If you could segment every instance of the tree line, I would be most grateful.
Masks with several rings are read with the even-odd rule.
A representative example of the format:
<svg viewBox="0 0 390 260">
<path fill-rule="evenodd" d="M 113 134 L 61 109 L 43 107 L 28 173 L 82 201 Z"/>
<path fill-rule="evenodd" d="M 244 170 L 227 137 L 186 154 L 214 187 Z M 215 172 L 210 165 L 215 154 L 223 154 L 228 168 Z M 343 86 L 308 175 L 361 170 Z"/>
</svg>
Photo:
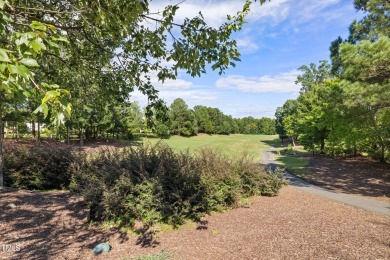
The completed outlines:
<svg viewBox="0 0 390 260">
<path fill-rule="evenodd" d="M 140 107 L 137 102 L 111 102 L 109 105 L 96 102 L 93 106 L 84 105 L 85 110 L 77 116 L 74 112 L 70 120 L 62 126 L 58 127 L 51 126 L 48 118 L 38 117 L 34 114 L 29 112 L 29 107 L 27 102 L 15 107 L 6 102 L 3 118 L 7 125 L 7 129 L 13 129 L 13 136 L 16 137 L 23 133 L 29 132 L 27 128 L 27 123 L 31 128 L 31 134 L 38 142 L 43 128 L 46 134 L 49 133 L 55 138 L 65 140 L 69 143 L 70 137 L 77 135 L 81 144 L 86 140 L 91 141 L 100 138 L 111 138 L 132 139 L 135 134 L 144 131 L 150 131 L 160 137 L 167 137 L 171 135 L 192 136 L 198 133 L 215 134 L 262 134 L 271 135 L 276 134 L 275 119 L 265 117 L 258 119 L 250 116 L 242 118 L 234 118 L 225 114 L 217 108 L 198 105 L 190 110 L 183 99 L 177 97 L 167 109 L 166 116 L 161 118 L 155 117 L 147 124 L 146 119 L 145 110 Z"/>
<path fill-rule="evenodd" d="M 230 115 L 226 115 L 217 108 L 198 105 L 191 109 L 188 108 L 188 106 L 183 99 L 179 98 L 174 100 L 169 108 L 168 114 L 169 120 L 165 121 L 158 121 L 155 126 L 154 130 L 157 135 L 162 136 L 166 136 L 169 134 L 173 134 L 185 136 L 190 136 L 198 134 L 196 133 L 217 134 L 233 134 L 237 133 L 244 134 L 264 134 L 269 135 L 276 134 L 275 124 L 275 120 L 270 118 L 264 118 L 256 119 L 250 116 L 242 118 L 234 118 Z"/>
<path fill-rule="evenodd" d="M 355 9 L 365 12 L 365 17 L 358 21 L 354 21 L 349 28 L 350 33 L 348 38 L 344 40 L 340 37 L 331 43 L 330 49 L 331 55 L 331 65 L 326 61 L 320 61 L 319 65 L 313 64 L 299 68 L 304 73 L 298 77 L 296 83 L 300 83 L 302 87 L 298 98 L 294 100 L 289 100 L 276 110 L 276 129 L 281 139 L 290 139 L 294 145 L 296 140 L 311 151 L 336 155 L 345 154 L 367 154 L 383 162 L 390 159 L 390 37 L 390 5 L 389 1 L 371 0 L 354 0 Z"/>
</svg>

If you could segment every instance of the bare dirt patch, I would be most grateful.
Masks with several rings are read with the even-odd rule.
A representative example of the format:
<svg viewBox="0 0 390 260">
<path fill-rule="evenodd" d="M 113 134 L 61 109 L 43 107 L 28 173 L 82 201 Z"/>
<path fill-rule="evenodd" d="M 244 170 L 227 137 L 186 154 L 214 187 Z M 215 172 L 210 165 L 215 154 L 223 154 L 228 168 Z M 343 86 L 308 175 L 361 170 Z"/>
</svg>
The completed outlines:
<svg viewBox="0 0 390 260">
<path fill-rule="evenodd" d="M 318 157 L 310 157 L 309 165 L 304 170 L 305 175 L 302 177 L 306 180 L 314 184 L 334 191 L 356 195 L 364 196 L 384 201 L 390 202 L 390 165 L 376 162 L 364 157 L 357 157 L 342 159 L 336 159 L 328 157 L 316 156 Z"/>
<path fill-rule="evenodd" d="M 113 230 L 104 230 L 83 225 L 88 215 L 87 208 L 81 198 L 66 192 L 43 192 L 13 191 L 0 193 L 0 245 L 17 245 L 22 249 L 18 252 L 8 252 L 0 251 L 0 259 L 128 259 L 133 256 L 159 252 L 165 248 L 174 254 L 174 259 L 326 259 L 390 259 L 390 218 L 371 213 L 299 191 L 290 187 L 284 187 L 278 197 L 252 197 L 253 204 L 248 208 L 238 208 L 225 213 L 206 216 L 201 223 L 189 224 L 178 230 L 158 233 L 145 231 L 141 236 L 130 235 Z M 109 253 L 96 257 L 92 253 L 93 246 L 100 242 L 108 241 L 113 247 Z M 6 207 L 10 203 L 15 203 L 15 208 Z"/>
</svg>

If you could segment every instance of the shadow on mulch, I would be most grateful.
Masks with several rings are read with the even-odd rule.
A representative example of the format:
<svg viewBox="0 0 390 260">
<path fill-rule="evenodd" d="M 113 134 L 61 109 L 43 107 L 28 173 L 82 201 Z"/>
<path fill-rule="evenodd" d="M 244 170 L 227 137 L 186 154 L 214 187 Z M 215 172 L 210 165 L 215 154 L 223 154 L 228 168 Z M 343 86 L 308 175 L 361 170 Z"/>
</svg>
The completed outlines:
<svg viewBox="0 0 390 260">
<path fill-rule="evenodd" d="M 365 157 L 341 158 L 336 159 L 325 156 L 315 156 L 310 158 L 309 164 L 304 170 L 305 174 L 303 178 L 308 181 L 316 185 L 332 190 L 345 193 L 365 196 L 388 200 L 390 197 L 390 165 L 379 163 Z"/>
<path fill-rule="evenodd" d="M 2 231 L 0 237 L 0 244 L 18 246 L 21 251 L 13 249 L 16 252 L 2 252 L 7 254 L 5 259 L 57 259 L 64 251 L 73 252 L 64 256 L 69 259 L 75 259 L 87 251 L 91 251 L 96 244 L 106 241 L 111 237 L 118 233 L 118 230 L 102 231 L 84 226 L 88 217 L 88 211 L 84 202 L 78 197 L 73 196 L 67 192 L 42 192 L 14 191 L 0 192 L 0 226 Z M 8 205 L 12 202 L 16 207 L 11 209 Z M 127 238 L 126 235 L 121 234 L 124 242 Z"/>
<path fill-rule="evenodd" d="M 151 228 L 147 225 L 135 232 L 139 233 L 139 236 L 136 241 L 136 245 L 139 245 L 144 248 L 151 247 L 153 248 L 159 245 L 160 243 L 156 240 L 155 236 L 157 232 L 157 231 L 150 229 Z"/>
</svg>

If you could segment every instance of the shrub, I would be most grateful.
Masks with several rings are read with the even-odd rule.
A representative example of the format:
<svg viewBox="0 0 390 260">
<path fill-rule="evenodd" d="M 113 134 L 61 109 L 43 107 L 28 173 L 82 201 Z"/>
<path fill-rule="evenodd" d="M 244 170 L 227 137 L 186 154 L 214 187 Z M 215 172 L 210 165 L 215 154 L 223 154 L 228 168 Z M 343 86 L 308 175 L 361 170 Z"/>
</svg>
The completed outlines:
<svg viewBox="0 0 390 260">
<path fill-rule="evenodd" d="M 186 152 L 175 153 L 170 147 L 163 144 L 159 144 L 155 146 L 143 147 L 131 147 L 115 151 L 105 150 L 88 157 L 87 154 L 74 153 L 70 148 L 56 145 L 48 145 L 28 148 L 5 146 L 5 181 L 7 186 L 29 189 L 59 189 L 68 188 L 83 195 L 90 208 L 91 219 L 114 222 L 120 225 L 133 226 L 136 221 L 140 221 L 147 225 L 151 225 L 160 222 L 167 223 L 176 226 L 181 224 L 187 219 L 198 220 L 205 214 L 214 211 L 219 211 L 238 206 L 241 198 L 259 194 L 271 196 L 276 194 L 284 183 L 279 173 L 267 173 L 260 164 L 253 163 L 252 158 L 244 155 L 233 160 L 210 149 L 202 149 L 195 157 Z"/>
<path fill-rule="evenodd" d="M 259 194 L 272 195 L 276 194 L 283 183 L 278 176 L 267 174 L 259 164 L 255 164 L 246 156 L 236 160 L 232 160 L 212 150 L 201 150 L 197 156 L 192 156 L 187 152 L 176 153 L 169 147 L 165 145 L 158 145 L 153 147 L 126 148 L 115 152 L 104 151 L 91 159 L 84 157 L 78 161 L 74 161 L 71 166 L 72 175 L 71 189 L 84 195 L 86 201 L 91 209 L 91 217 L 100 220 L 115 222 L 119 225 L 127 225 L 132 226 L 137 220 L 149 225 L 159 222 L 169 223 L 175 226 L 181 224 L 187 219 L 199 220 L 206 213 L 237 206 L 239 201 L 243 197 Z"/>
<path fill-rule="evenodd" d="M 77 156 L 73 154 L 69 148 L 52 145 L 51 146 L 37 147 L 39 146 L 29 148 L 25 147 L 7 146 L 4 147 L 4 158 L 5 166 L 4 168 L 5 184 L 11 187 L 26 189 L 60 189 L 67 188 L 71 179 L 71 173 L 69 170 L 70 163 L 75 161 Z"/>
</svg>

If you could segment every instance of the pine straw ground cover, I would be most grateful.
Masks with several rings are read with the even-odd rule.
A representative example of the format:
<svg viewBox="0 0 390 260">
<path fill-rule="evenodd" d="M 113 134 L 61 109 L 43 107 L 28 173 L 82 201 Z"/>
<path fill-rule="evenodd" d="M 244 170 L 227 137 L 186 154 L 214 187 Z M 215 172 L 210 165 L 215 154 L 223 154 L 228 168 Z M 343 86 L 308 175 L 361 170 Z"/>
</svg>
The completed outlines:
<svg viewBox="0 0 390 260">
<path fill-rule="evenodd" d="M 204 218 L 199 223 L 187 224 L 177 230 L 146 232 L 139 236 L 128 234 L 112 229 L 101 229 L 81 225 L 86 222 L 87 212 L 82 199 L 71 195 L 67 192 L 40 192 L 12 191 L 0 193 L 0 259 L 130 259 L 135 256 L 146 255 L 160 252 L 165 249 L 173 255 L 173 259 L 390 259 L 390 218 L 358 209 L 336 202 L 299 191 L 291 187 L 284 187 L 277 197 L 253 197 L 249 200 L 254 203 L 248 208 L 239 208 L 223 213 L 213 214 Z M 92 249 L 96 242 L 107 241 L 113 246 L 109 253 L 97 257 L 93 256 Z M 11 245 L 20 247 L 20 252 L 5 252 L 2 245 Z M 8 208 L 9 203 L 14 203 L 16 208 Z"/>
</svg>

